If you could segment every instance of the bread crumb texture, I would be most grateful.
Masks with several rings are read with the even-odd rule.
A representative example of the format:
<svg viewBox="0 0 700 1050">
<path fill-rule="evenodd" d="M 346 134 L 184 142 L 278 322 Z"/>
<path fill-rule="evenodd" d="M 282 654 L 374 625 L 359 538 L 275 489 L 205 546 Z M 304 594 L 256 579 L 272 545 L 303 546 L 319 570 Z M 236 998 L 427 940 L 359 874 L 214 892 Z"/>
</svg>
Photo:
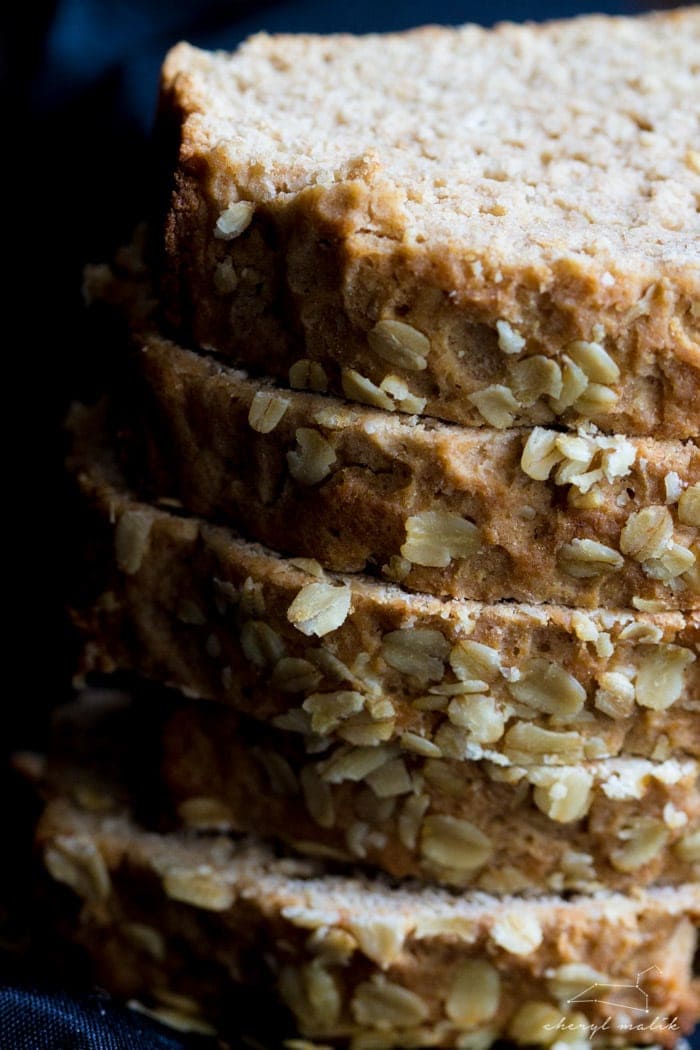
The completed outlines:
<svg viewBox="0 0 700 1050">
<path fill-rule="evenodd" d="M 322 364 L 331 389 L 341 392 L 343 367 L 379 388 L 389 371 L 399 374 L 425 413 L 476 425 L 592 419 L 607 430 L 683 437 L 698 433 L 700 258 L 698 142 L 700 14 L 695 7 L 638 18 L 587 17 L 542 25 L 424 29 L 383 36 L 255 36 L 231 56 L 178 45 L 165 60 L 162 109 L 180 125 L 180 162 L 168 225 L 164 293 L 169 319 L 200 343 L 283 376 L 299 358 Z"/>
</svg>

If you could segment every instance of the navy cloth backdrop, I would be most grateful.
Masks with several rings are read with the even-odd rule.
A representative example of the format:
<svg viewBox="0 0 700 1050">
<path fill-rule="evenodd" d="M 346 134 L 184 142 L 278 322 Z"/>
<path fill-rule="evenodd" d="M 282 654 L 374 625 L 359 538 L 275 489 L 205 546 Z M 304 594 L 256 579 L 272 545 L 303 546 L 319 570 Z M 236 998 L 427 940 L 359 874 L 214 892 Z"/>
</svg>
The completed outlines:
<svg viewBox="0 0 700 1050">
<path fill-rule="evenodd" d="M 201 46 L 231 48 L 253 31 L 387 31 L 424 23 L 542 19 L 595 11 L 627 14 L 663 4 L 592 2 L 569 0 L 430 0 L 384 3 L 379 0 L 303 0 L 299 2 L 236 0 L 65 0 L 55 3 L 6 4 L 0 46 L 0 71 L 10 103 L 3 116 L 3 142 L 15 146 L 3 159 L 5 220 L 3 254 L 15 262 L 7 279 L 18 286 L 17 298 L 6 297 L 3 321 L 6 329 L 4 373 L 23 395 L 21 428 L 12 430 L 12 448 L 27 447 L 9 463 L 17 524 L 16 559 L 37 571 L 30 587 L 24 574 L 13 597 L 18 641 L 6 647 L 11 668 L 24 673 L 20 701 L 3 704 L 1 739 L 15 748 L 43 746 L 47 713 L 56 702 L 69 696 L 73 648 L 61 611 L 71 523 L 57 512 L 63 505 L 61 418 L 71 397 L 87 396 L 101 383 L 102 358 L 84 332 L 79 273 L 84 261 L 106 259 L 146 209 L 150 194 L 148 137 L 154 113 L 159 64 L 166 49 L 183 37 Z M 73 998 L 58 986 L 76 986 L 60 968 L 21 966 L 15 971 L 11 960 L 3 962 L 0 947 L 0 1016 L 0 1050 L 174 1050 L 211 1044 L 181 1038 L 85 989 L 83 998 Z M 13 857 L 29 856 L 29 826 L 35 809 L 28 803 L 7 807 L 6 824 L 17 837 Z M 3 900 L 19 899 L 26 879 L 21 863 L 9 864 L 5 855 Z M 12 242 L 12 218 L 22 216 L 16 244 Z M 20 791 L 15 782 L 1 781 L 0 790 Z"/>
</svg>

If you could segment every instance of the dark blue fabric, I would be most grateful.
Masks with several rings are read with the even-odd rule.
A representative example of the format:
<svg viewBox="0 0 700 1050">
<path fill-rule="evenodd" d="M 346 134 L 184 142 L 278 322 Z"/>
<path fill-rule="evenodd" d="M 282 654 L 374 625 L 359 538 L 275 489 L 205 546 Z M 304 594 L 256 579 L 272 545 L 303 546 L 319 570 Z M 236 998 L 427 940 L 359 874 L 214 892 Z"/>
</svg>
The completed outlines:
<svg viewBox="0 0 700 1050">
<path fill-rule="evenodd" d="M 196 1050 L 215 1047 L 211 1040 L 180 1038 L 136 1012 L 118 1007 L 105 996 L 96 993 L 82 998 L 73 998 L 61 992 L 54 993 L 10 987 L 0 988 L 0 1050 Z"/>
</svg>

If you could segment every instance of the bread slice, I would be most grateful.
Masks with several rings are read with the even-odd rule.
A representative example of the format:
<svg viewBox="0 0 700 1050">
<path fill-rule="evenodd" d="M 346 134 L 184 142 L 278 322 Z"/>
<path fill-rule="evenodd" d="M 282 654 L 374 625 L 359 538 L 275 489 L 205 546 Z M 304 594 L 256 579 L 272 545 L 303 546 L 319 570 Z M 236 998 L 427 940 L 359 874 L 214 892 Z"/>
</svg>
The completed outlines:
<svg viewBox="0 0 700 1050">
<path fill-rule="evenodd" d="M 423 756 L 401 750 L 398 742 L 371 747 L 333 746 L 243 719 L 214 704 L 182 706 L 165 727 L 163 776 L 186 824 L 197 829 L 226 827 L 280 839 L 300 853 L 370 865 L 396 876 L 412 876 L 457 887 L 472 887 L 494 893 L 591 892 L 603 888 L 629 891 L 641 885 L 700 882 L 700 767 L 694 759 L 658 761 L 626 757 L 562 766 L 507 766 Z M 335 716 L 331 704 L 326 704 L 328 722 Z M 338 702 L 336 720 L 343 716 Z"/>
<path fill-rule="evenodd" d="M 586 613 L 562 607 L 465 602 L 414 594 L 363 577 L 326 574 L 312 560 L 287 560 L 220 527 L 138 501 L 129 491 L 107 452 L 98 452 L 99 417 L 76 411 L 77 444 L 71 465 L 83 494 L 86 543 L 73 602 L 75 619 L 83 636 L 83 671 L 129 669 L 195 696 L 222 701 L 263 721 L 284 717 L 286 726 L 318 733 L 322 718 L 313 718 L 311 696 L 340 697 L 356 707 L 345 720 L 324 730 L 330 738 L 363 747 L 398 739 L 409 750 L 461 759 L 487 757 L 497 762 L 570 764 L 622 753 L 645 755 L 658 760 L 684 754 L 700 756 L 700 724 L 697 716 L 700 664 L 696 657 L 700 628 L 700 614 L 596 610 Z"/>
<path fill-rule="evenodd" d="M 279 378 L 306 371 L 330 390 L 356 398 L 361 391 L 402 382 L 426 414 L 474 426 L 594 422 L 608 432 L 679 438 L 700 434 L 700 256 L 697 51 L 700 44 L 700 12 L 695 7 L 641 18 L 590 17 L 541 25 L 434 28 L 384 36 L 255 36 L 231 56 L 178 45 L 167 57 L 162 76 L 162 125 L 179 154 L 166 233 L 164 296 L 170 323 L 200 344 Z"/>
<path fill-rule="evenodd" d="M 700 608 L 700 451 L 696 444 L 584 433 L 575 436 L 544 428 L 506 431 L 467 429 L 345 404 L 315 393 L 284 390 L 267 381 L 254 379 L 151 335 L 136 358 L 136 376 L 128 386 L 128 401 L 138 403 L 136 427 L 146 448 L 146 491 L 179 499 L 187 510 L 242 529 L 247 536 L 289 555 L 315 558 L 326 569 L 380 573 L 410 589 L 486 601 L 554 602 L 578 607 L 637 606 Z"/>
<path fill-rule="evenodd" d="M 51 877 L 69 886 L 81 900 L 80 917 L 73 920 L 71 935 L 91 952 L 98 982 L 121 997 L 154 1001 L 162 1007 L 183 1010 L 194 1028 L 199 1012 L 216 1024 L 223 1022 L 234 986 L 245 983 L 265 989 L 266 1012 L 280 997 L 295 1014 L 294 1023 L 304 1035 L 356 1048 L 456 1046 L 487 1046 L 504 1034 L 519 1044 L 548 1045 L 566 1023 L 603 1046 L 634 1024 L 634 1042 L 673 1045 L 698 1017 L 697 990 L 691 979 L 696 923 L 700 918 L 700 889 L 698 885 L 569 899 L 547 897 L 527 902 L 515 897 L 496 898 L 482 893 L 453 896 L 447 891 L 411 884 L 400 886 L 354 874 L 334 875 L 321 862 L 280 857 L 255 839 L 146 833 L 121 812 L 86 812 L 60 797 L 49 804 L 38 827 L 37 843 Z"/>
</svg>

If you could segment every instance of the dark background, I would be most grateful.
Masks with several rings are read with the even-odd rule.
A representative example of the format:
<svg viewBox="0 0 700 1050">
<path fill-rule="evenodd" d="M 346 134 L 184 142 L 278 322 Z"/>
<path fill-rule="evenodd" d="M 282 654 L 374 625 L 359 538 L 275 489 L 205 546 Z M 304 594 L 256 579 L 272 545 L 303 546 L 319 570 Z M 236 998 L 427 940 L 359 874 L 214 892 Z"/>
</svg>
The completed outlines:
<svg viewBox="0 0 700 1050">
<path fill-rule="evenodd" d="M 0 750 L 44 747 L 48 710 L 69 695 L 73 645 L 62 612 L 62 594 L 81 565 L 69 556 L 72 532 L 70 506 L 60 467 L 64 453 L 61 420 L 71 398 L 89 398 L 103 379 L 106 357 L 98 339 L 86 324 L 80 289 L 83 263 L 107 259 L 149 209 L 152 163 L 149 134 L 155 109 L 159 66 L 166 49 L 183 37 L 201 46 L 230 48 L 255 31 L 387 31 L 429 22 L 444 23 L 538 20 L 595 11 L 625 14 L 677 4 L 562 0 L 415 0 L 387 4 L 377 0 L 227 0 L 71 0 L 43 3 L 5 2 L 0 47 L 0 74 L 3 82 L 1 252 L 4 273 L 2 382 L 5 434 L 5 616 L 6 620 Z M 4 772 L 0 781 L 8 847 L 0 873 L 0 901 L 0 979 L 57 979 L 56 963 L 47 955 L 38 965 L 20 915 L 30 846 L 32 808 L 29 794 L 16 777 Z M 45 1016 L 25 1043 L 6 1026 L 0 1001 L 0 1049 L 119 1046 L 61 1035 L 51 1042 Z M 132 1032 L 123 1046 L 155 1046 Z"/>
</svg>

